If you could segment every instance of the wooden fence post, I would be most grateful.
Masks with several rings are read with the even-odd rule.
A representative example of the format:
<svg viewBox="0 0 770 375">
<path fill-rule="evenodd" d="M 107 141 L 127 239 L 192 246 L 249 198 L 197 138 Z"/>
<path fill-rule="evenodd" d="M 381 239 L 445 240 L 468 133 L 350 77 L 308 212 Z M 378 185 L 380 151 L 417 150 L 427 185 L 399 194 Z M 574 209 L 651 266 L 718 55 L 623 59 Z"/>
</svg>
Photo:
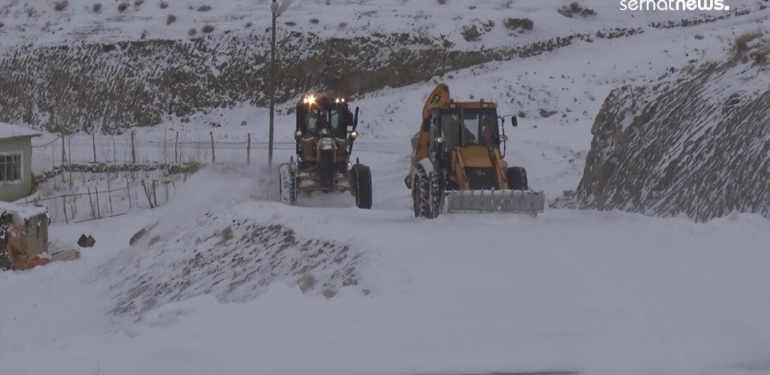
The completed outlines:
<svg viewBox="0 0 770 375">
<path fill-rule="evenodd" d="M 250 155 L 251 141 L 251 137 L 249 132 L 247 135 L 247 165 L 250 165 Z"/>
<path fill-rule="evenodd" d="M 89 199 L 90 204 L 92 213 L 92 218 L 96 218 L 95 208 L 93 204 L 93 201 L 91 195 L 90 188 L 88 185 L 87 187 Z"/>
<path fill-rule="evenodd" d="M 96 163 L 97 163 L 97 157 L 95 141 L 95 134 L 92 134 L 92 139 L 93 157 L 93 162 Z"/>
<path fill-rule="evenodd" d="M 110 214 L 112 214 L 114 213 L 113 209 L 113 205 L 111 197 L 111 190 L 110 177 L 108 173 L 107 182 L 108 192 L 108 196 L 110 207 Z"/>
<path fill-rule="evenodd" d="M 212 163 L 214 163 L 216 159 L 215 154 L 214 139 L 213 135 L 213 131 L 210 131 L 211 143 L 212 161 Z"/>
<path fill-rule="evenodd" d="M 135 132 L 133 129 L 131 132 L 131 145 L 132 151 L 131 149 L 132 154 L 132 158 L 133 164 L 136 164 L 136 156 L 135 137 Z"/>
<path fill-rule="evenodd" d="M 174 147 L 175 155 L 175 164 L 177 164 L 179 163 L 179 159 L 178 146 L 178 139 L 179 133 L 177 130 L 176 135 Z"/>
<path fill-rule="evenodd" d="M 133 208 L 132 205 L 131 193 L 130 188 L 130 184 L 127 180 L 126 182 L 127 186 L 127 189 L 126 187 L 129 202 L 129 206 L 130 210 Z"/>
<path fill-rule="evenodd" d="M 153 180 L 152 185 L 153 192 L 152 190 L 153 199 L 155 207 L 158 207 L 157 198 L 156 188 L 157 184 L 157 180 Z"/>
<path fill-rule="evenodd" d="M 98 194 L 99 194 L 98 190 L 98 186 L 99 185 L 95 186 L 95 190 L 97 209 L 97 218 L 100 219 L 101 219 L 101 214 L 99 200 Z"/>
<path fill-rule="evenodd" d="M 67 212 L 66 207 L 67 202 L 66 201 L 66 195 L 64 195 L 63 197 L 62 195 L 63 201 L 63 210 L 65 219 L 65 223 L 68 224 Z"/>
</svg>

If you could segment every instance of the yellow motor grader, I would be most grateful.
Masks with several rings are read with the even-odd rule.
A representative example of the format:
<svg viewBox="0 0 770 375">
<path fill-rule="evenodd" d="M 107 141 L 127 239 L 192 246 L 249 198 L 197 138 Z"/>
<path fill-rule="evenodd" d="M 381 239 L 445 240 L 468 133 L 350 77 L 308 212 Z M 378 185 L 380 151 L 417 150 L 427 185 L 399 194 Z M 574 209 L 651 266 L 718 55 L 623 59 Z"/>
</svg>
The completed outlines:
<svg viewBox="0 0 770 375">
<path fill-rule="evenodd" d="M 296 141 L 296 161 L 293 156 L 288 163 L 280 165 L 280 201 L 290 205 L 296 204 L 298 193 L 303 192 L 310 194 L 314 192 L 342 192 L 349 191 L 355 198 L 357 208 L 370 209 L 372 205 L 372 185 L 370 168 L 357 160 L 353 165 L 350 160 L 353 144 L 358 135 L 356 128 L 358 121 L 358 107 L 353 114 L 345 98 L 307 95 L 296 105 L 296 128 L 294 136 Z"/>
<path fill-rule="evenodd" d="M 481 100 L 470 102 L 456 102 L 450 98 L 449 86 L 442 83 L 436 86 L 426 101 L 423 110 L 421 128 L 412 139 L 411 169 L 404 181 L 407 187 L 412 190 L 413 205 L 415 217 L 435 218 L 444 213 L 475 213 L 484 212 L 527 213 L 533 215 L 544 212 L 545 202 L 544 192 L 529 190 L 526 169 L 519 166 L 509 167 L 499 146 L 507 141 L 503 125 L 506 117 L 512 117 L 512 126 L 517 126 L 516 116 L 498 116 L 496 103 Z"/>
</svg>

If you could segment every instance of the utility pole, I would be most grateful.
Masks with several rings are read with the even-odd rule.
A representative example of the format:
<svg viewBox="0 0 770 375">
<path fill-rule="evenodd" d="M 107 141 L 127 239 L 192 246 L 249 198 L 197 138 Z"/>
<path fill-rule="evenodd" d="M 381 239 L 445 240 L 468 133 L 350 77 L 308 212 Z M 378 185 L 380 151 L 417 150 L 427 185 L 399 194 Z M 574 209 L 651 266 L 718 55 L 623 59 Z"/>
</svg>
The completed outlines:
<svg viewBox="0 0 770 375">
<path fill-rule="evenodd" d="M 271 170 L 273 165 L 272 160 L 273 153 L 274 131 L 275 93 L 275 76 L 276 72 L 275 67 L 276 41 L 276 22 L 278 15 L 278 10 L 279 6 L 276 0 L 273 0 L 271 6 L 272 17 L 271 38 L 271 67 L 269 75 L 270 87 L 270 96 L 269 139 L 269 153 L 268 157 L 269 161 L 269 166 Z"/>
</svg>

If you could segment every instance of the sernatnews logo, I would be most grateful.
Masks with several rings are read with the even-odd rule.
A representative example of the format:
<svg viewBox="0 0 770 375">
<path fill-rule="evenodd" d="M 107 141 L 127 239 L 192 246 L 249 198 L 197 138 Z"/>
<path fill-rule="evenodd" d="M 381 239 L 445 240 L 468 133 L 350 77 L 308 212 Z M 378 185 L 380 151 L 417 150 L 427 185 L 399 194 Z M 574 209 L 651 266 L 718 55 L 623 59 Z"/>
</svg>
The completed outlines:
<svg viewBox="0 0 770 375">
<path fill-rule="evenodd" d="M 730 10 L 729 6 L 723 4 L 724 0 L 620 0 L 621 10 L 649 10 L 672 11 L 678 11 L 687 10 L 691 11 Z"/>
</svg>

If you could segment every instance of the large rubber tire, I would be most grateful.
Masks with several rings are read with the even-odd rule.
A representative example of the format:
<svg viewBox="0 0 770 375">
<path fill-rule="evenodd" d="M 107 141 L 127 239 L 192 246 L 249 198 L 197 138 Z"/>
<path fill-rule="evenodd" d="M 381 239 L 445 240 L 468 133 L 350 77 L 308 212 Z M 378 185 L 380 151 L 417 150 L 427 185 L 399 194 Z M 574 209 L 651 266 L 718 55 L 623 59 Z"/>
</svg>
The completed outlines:
<svg viewBox="0 0 770 375">
<path fill-rule="evenodd" d="M 297 175 L 296 171 L 292 166 L 292 164 L 283 164 L 279 166 L 280 177 L 279 186 L 279 196 L 282 203 L 294 206 L 297 201 Z"/>
<path fill-rule="evenodd" d="M 526 169 L 522 167 L 515 166 L 508 168 L 507 172 L 508 188 L 512 190 L 518 190 L 520 191 L 525 190 L 529 190 Z"/>
<path fill-rule="evenodd" d="M 371 171 L 368 166 L 361 164 L 356 164 L 352 166 L 350 173 L 351 179 L 355 187 L 356 206 L 361 209 L 371 209 L 372 205 L 372 186 Z"/>
<path fill-rule="evenodd" d="M 429 174 L 419 163 L 416 167 L 415 174 L 412 183 L 412 188 L 413 208 L 415 217 L 427 218 L 432 219 L 438 217 L 438 207 L 436 203 L 440 201 L 440 197 L 435 189 L 438 185 L 437 180 L 433 174 Z"/>
</svg>

